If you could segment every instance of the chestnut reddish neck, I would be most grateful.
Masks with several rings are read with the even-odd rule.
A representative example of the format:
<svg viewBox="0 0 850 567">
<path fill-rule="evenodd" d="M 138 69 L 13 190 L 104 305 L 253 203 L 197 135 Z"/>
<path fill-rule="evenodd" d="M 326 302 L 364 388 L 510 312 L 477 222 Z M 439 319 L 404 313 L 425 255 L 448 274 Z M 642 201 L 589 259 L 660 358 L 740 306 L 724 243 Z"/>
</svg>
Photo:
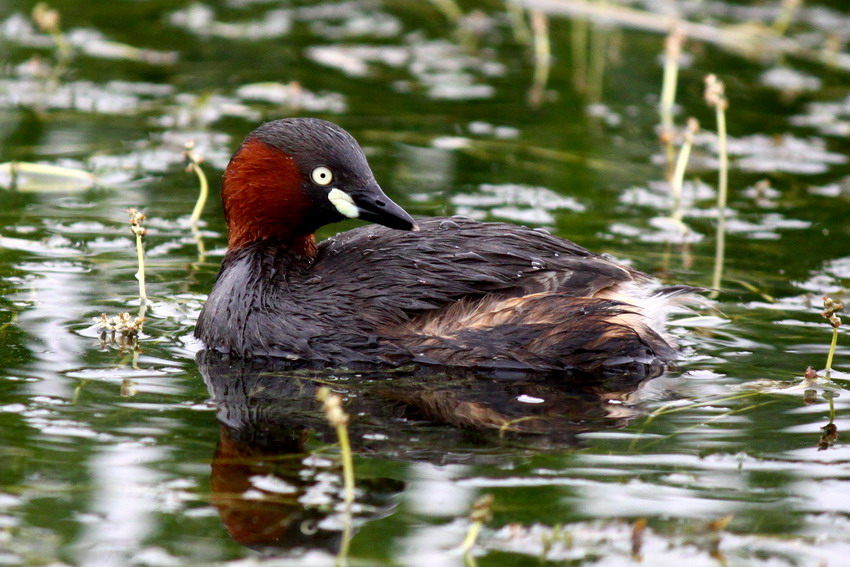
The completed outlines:
<svg viewBox="0 0 850 567">
<path fill-rule="evenodd" d="M 300 255 L 313 259 L 317 252 L 312 227 L 305 226 L 312 204 L 303 189 L 302 175 L 294 158 L 256 138 L 248 138 L 231 159 L 225 172 L 221 194 L 229 234 L 228 241 L 228 250 L 235 250 L 257 241 L 276 241 Z"/>
</svg>

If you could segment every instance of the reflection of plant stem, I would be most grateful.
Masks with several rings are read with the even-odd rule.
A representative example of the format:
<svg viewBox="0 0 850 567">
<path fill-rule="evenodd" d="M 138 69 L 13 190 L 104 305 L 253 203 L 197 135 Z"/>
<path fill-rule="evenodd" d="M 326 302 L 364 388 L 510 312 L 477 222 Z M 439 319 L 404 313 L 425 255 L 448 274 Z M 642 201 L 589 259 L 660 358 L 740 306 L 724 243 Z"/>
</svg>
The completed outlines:
<svg viewBox="0 0 850 567">
<path fill-rule="evenodd" d="M 347 427 L 349 417 L 342 408 L 342 401 L 340 396 L 332 393 L 329 388 L 322 386 L 317 392 L 316 399 L 322 403 L 327 419 L 336 429 L 340 447 L 343 471 L 344 489 L 344 502 L 348 507 L 354 502 L 354 474 L 352 452 Z"/>
<path fill-rule="evenodd" d="M 1 325 L 0 326 L 0 338 L 5 338 L 6 332 L 13 324 L 17 322 L 18 318 L 18 312 L 14 310 L 11 314 L 10 321 Z"/>
<path fill-rule="evenodd" d="M 644 516 L 636 520 L 632 525 L 631 540 L 631 556 L 634 561 L 638 562 L 642 561 L 641 549 L 644 541 L 644 534 L 647 524 L 647 520 Z"/>
<path fill-rule="evenodd" d="M 344 496 L 344 526 L 342 544 L 336 559 L 336 565 L 342 565 L 346 564 L 350 545 L 352 506 L 355 494 L 354 489 L 354 474 L 352 452 L 347 427 L 349 416 L 342 410 L 342 400 L 340 396 L 332 393 L 328 387 L 323 386 L 316 392 L 316 399 L 323 404 L 323 409 L 329 422 L 335 427 L 340 447 L 343 472 Z"/>
<path fill-rule="evenodd" d="M 343 526 L 342 539 L 339 552 L 338 553 L 335 560 L 335 567 L 342 567 L 346 565 L 350 549 L 350 545 L 352 534 L 352 507 L 348 504 L 343 512 L 343 519 L 342 517 Z"/>
<path fill-rule="evenodd" d="M 708 400 L 703 402 L 697 402 L 684 406 L 678 405 L 679 401 L 666 404 L 649 414 L 638 430 L 638 433 L 642 433 L 659 416 L 682 412 L 706 406 L 716 406 L 719 404 L 746 398 L 758 395 L 758 392 L 747 392 L 744 393 L 717 399 Z M 695 428 L 700 427 L 711 421 L 724 417 L 757 408 L 765 405 L 769 405 L 776 402 L 776 399 L 751 406 L 736 409 L 713 416 L 705 421 L 675 432 L 664 438 L 668 438 L 678 435 Z M 635 437 L 630 444 L 629 450 L 634 451 L 641 437 Z M 648 444 L 651 445 L 662 439 L 656 439 Z"/>
<path fill-rule="evenodd" d="M 145 281 L 145 266 L 144 255 L 143 238 L 148 230 L 141 225 L 147 217 L 135 208 L 130 208 L 128 211 L 130 216 L 131 230 L 136 238 L 136 245 L 138 265 L 138 270 L 135 276 L 139 282 L 139 291 L 141 304 L 144 305 L 147 300 Z"/>
<path fill-rule="evenodd" d="M 544 13 L 534 9 L 531 13 L 531 24 L 533 36 L 534 56 L 534 72 L 532 86 L 528 94 L 529 105 L 533 108 L 539 107 L 543 101 L 551 66 L 551 49 L 549 37 L 548 21 Z"/>
<path fill-rule="evenodd" d="M 193 264 L 193 268 L 196 268 L 202 264 L 206 259 L 206 255 L 207 253 L 204 241 L 201 232 L 195 227 L 193 227 L 192 230 L 193 237 L 196 243 L 197 248 L 198 252 L 198 257 L 197 261 Z"/>
<path fill-rule="evenodd" d="M 88 380 L 81 380 L 74 388 L 70 403 L 73 406 L 77 404 L 81 392 L 88 383 Z"/>
<path fill-rule="evenodd" d="M 136 382 L 126 378 L 122 380 L 120 387 L 119 394 L 122 397 L 134 397 L 137 393 L 137 386 Z"/>
<path fill-rule="evenodd" d="M 705 97 L 707 104 L 715 108 L 716 114 L 718 145 L 719 169 L 717 206 L 718 210 L 718 220 L 716 241 L 715 262 L 710 297 L 714 298 L 719 295 L 724 265 L 725 251 L 726 210 L 728 188 L 728 163 L 727 140 L 726 117 L 725 112 L 728 107 L 728 100 L 725 95 L 724 84 L 713 75 L 708 75 L 705 79 L 706 86 Z"/>
<path fill-rule="evenodd" d="M 828 400 L 829 406 L 829 421 L 827 425 L 821 428 L 824 433 L 820 438 L 818 444 L 818 450 L 826 450 L 834 444 L 838 437 L 838 428 L 834 422 L 835 418 L 835 411 L 834 398 L 838 397 L 839 393 L 829 390 L 828 390 L 823 393 L 823 397 Z"/>
<path fill-rule="evenodd" d="M 831 396 L 826 396 L 828 400 L 829 404 L 829 422 L 831 425 L 834 421 L 835 417 L 834 395 L 829 395 Z"/>
</svg>

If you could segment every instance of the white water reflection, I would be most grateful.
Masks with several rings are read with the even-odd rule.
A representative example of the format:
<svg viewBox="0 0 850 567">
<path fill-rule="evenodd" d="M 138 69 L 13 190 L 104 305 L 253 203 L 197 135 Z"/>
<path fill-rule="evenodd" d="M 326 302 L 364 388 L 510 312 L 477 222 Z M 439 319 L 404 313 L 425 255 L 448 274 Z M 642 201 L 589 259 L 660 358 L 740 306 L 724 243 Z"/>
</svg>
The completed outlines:
<svg viewBox="0 0 850 567">
<path fill-rule="evenodd" d="M 145 553 L 146 540 L 158 526 L 153 516 L 158 513 L 161 503 L 155 497 L 158 485 L 164 481 L 164 475 L 155 471 L 154 464 L 167 456 L 162 449 L 154 446 L 131 446 L 127 444 L 104 445 L 100 451 L 91 456 L 88 464 L 91 500 L 86 512 L 92 520 L 84 524 L 83 530 L 72 547 L 77 564 L 104 567 L 127 567 L 139 553 Z"/>
</svg>

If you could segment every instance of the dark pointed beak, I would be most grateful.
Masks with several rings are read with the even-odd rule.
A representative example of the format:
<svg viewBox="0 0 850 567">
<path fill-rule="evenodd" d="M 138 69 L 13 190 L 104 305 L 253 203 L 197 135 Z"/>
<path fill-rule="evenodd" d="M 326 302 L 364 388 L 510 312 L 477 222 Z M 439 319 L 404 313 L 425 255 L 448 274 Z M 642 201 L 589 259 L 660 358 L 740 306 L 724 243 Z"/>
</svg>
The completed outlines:
<svg viewBox="0 0 850 567">
<path fill-rule="evenodd" d="M 368 190 L 351 195 L 359 213 L 357 218 L 386 226 L 394 229 L 418 231 L 419 227 L 413 218 L 402 208 L 387 197 L 378 185 L 374 184 Z"/>
</svg>

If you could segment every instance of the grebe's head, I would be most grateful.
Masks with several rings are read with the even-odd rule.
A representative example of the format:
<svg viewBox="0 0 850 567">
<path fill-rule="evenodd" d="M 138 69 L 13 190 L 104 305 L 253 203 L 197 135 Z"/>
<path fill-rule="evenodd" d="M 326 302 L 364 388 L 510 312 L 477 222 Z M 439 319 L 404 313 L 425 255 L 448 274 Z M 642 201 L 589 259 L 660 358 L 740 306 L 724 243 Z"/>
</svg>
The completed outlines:
<svg viewBox="0 0 850 567">
<path fill-rule="evenodd" d="M 221 193 L 229 234 L 229 247 L 233 249 L 261 240 L 299 241 L 312 242 L 312 233 L 321 226 L 348 218 L 356 218 L 403 230 L 416 230 L 416 223 L 405 211 L 386 196 L 376 181 L 361 148 L 353 137 L 340 127 L 324 120 L 308 118 L 288 118 L 263 124 L 247 136 L 226 167 Z"/>
</svg>

